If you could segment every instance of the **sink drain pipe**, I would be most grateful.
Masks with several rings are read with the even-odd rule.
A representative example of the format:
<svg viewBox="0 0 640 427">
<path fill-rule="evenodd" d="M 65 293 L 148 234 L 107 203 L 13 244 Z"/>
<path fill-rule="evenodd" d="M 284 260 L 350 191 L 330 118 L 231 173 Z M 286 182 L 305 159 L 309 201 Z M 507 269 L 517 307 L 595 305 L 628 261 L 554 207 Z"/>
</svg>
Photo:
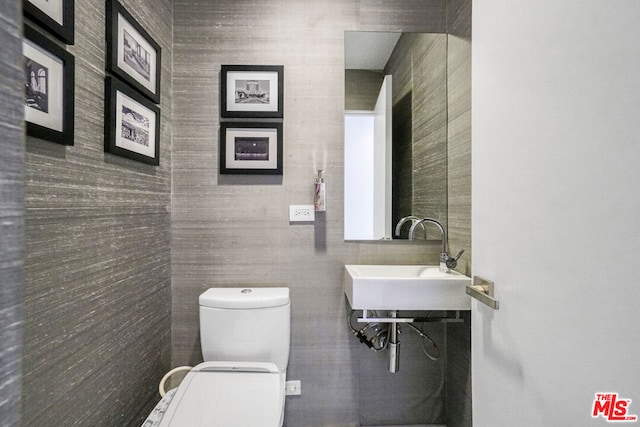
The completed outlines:
<svg viewBox="0 0 640 427">
<path fill-rule="evenodd" d="M 398 339 L 398 323 L 391 323 L 389 326 L 390 331 L 388 348 L 390 352 L 389 365 L 389 370 L 392 374 L 398 372 L 399 368 L 400 347 L 400 343 Z M 389 318 L 397 318 L 397 311 L 394 310 L 389 312 Z"/>
<path fill-rule="evenodd" d="M 363 310 L 362 317 L 357 320 L 366 324 L 362 329 L 356 329 L 352 324 L 352 318 L 357 310 L 352 310 L 347 316 L 347 323 L 353 334 L 365 345 L 376 352 L 389 349 L 389 372 L 396 374 L 399 370 L 400 344 L 398 337 L 401 331 L 400 324 L 404 323 L 420 336 L 424 353 L 432 360 L 437 361 L 440 357 L 440 351 L 437 345 L 423 329 L 426 324 L 431 322 L 446 323 L 461 323 L 465 320 L 460 316 L 460 312 L 456 311 L 455 317 L 444 316 L 433 317 L 429 311 L 426 317 L 398 317 L 398 310 L 386 311 L 386 317 L 378 317 L 374 310 Z M 414 322 L 423 324 L 421 328 L 415 327 Z M 370 329 L 374 331 L 373 335 L 364 333 Z M 425 341 L 430 344 L 430 349 L 425 345 Z M 389 325 L 380 329 L 380 324 L 381 325 Z M 369 316 L 372 312 L 373 317 Z"/>
</svg>

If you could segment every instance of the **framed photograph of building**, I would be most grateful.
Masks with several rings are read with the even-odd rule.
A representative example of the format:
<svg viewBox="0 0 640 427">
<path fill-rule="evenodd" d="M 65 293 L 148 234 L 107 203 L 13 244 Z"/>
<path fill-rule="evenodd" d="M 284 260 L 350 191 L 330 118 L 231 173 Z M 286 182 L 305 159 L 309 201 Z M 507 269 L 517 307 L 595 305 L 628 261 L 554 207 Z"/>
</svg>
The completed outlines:
<svg viewBox="0 0 640 427">
<path fill-rule="evenodd" d="M 221 118 L 283 118 L 283 84 L 284 66 L 225 65 L 224 65 L 221 68 Z"/>
<path fill-rule="evenodd" d="M 147 32 L 117 0 L 107 0 L 107 49 L 106 68 L 121 78 L 156 103 L 160 103 L 161 52 L 161 48 Z"/>
<path fill-rule="evenodd" d="M 23 61 L 25 96 L 25 118 L 27 135 L 65 145 L 74 145 L 74 56 L 56 44 L 32 27 L 25 25 L 24 30 L 23 53 Z"/>
<path fill-rule="evenodd" d="M 220 174 L 260 174 L 283 175 L 283 148 L 282 123 L 248 122 L 222 122 L 220 129 Z"/>
<path fill-rule="evenodd" d="M 159 165 L 160 129 L 160 109 L 154 104 L 127 85 L 112 77 L 107 77 L 105 81 L 105 152 L 153 165 Z"/>
<path fill-rule="evenodd" d="M 74 0 L 23 0 L 23 10 L 26 15 L 45 29 L 68 45 L 74 45 L 74 21 L 75 9 Z"/>
</svg>

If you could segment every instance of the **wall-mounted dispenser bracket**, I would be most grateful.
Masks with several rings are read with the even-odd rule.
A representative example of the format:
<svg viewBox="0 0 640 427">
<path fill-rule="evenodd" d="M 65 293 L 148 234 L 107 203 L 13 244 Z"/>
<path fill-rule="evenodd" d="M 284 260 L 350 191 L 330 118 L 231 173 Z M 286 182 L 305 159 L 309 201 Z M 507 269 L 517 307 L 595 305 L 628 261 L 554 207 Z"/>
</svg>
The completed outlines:
<svg viewBox="0 0 640 427">
<path fill-rule="evenodd" d="M 368 317 L 368 310 L 363 310 L 362 317 L 358 318 L 357 317 L 357 321 L 362 323 L 412 323 L 416 320 L 413 318 L 409 318 L 387 317 Z"/>
<path fill-rule="evenodd" d="M 466 294 L 467 294 L 495 310 L 499 310 L 499 302 L 494 297 L 494 282 L 478 276 L 473 276 L 473 284 L 469 285 L 466 285 Z"/>
<path fill-rule="evenodd" d="M 460 314 L 459 310 L 455 310 L 455 317 L 445 317 L 447 316 L 439 317 L 394 317 L 390 316 L 384 317 L 369 317 L 368 312 L 374 310 L 362 310 L 362 317 L 357 318 L 357 321 L 361 323 L 420 323 L 424 322 L 435 323 L 463 323 L 464 321 Z"/>
</svg>

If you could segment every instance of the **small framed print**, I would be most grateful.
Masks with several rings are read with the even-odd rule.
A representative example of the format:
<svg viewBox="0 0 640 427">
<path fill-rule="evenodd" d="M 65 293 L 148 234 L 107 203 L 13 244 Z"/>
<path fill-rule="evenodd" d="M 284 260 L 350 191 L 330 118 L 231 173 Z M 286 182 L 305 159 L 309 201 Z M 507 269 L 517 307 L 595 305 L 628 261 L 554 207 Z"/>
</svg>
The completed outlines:
<svg viewBox="0 0 640 427">
<path fill-rule="evenodd" d="M 68 45 L 74 45 L 74 21 L 75 9 L 74 0 L 23 0 L 23 9 L 25 14 L 55 36 Z"/>
<path fill-rule="evenodd" d="M 220 129 L 220 174 L 260 174 L 283 175 L 283 150 L 282 123 L 244 122 L 222 122 Z"/>
<path fill-rule="evenodd" d="M 221 117 L 226 118 L 283 118 L 283 84 L 284 66 L 226 65 L 222 65 L 221 70 Z"/>
<path fill-rule="evenodd" d="M 27 135 L 65 145 L 74 145 L 74 59 L 72 55 L 30 26 L 24 25 L 23 60 L 25 95 L 25 118 Z"/>
<path fill-rule="evenodd" d="M 107 51 L 106 68 L 121 78 L 156 103 L 160 103 L 161 48 L 143 28 L 117 0 L 107 0 Z"/>
<path fill-rule="evenodd" d="M 123 83 L 112 77 L 107 77 L 105 81 L 105 151 L 112 154 L 153 165 L 159 165 L 160 117 L 160 109 L 154 104 Z"/>
</svg>

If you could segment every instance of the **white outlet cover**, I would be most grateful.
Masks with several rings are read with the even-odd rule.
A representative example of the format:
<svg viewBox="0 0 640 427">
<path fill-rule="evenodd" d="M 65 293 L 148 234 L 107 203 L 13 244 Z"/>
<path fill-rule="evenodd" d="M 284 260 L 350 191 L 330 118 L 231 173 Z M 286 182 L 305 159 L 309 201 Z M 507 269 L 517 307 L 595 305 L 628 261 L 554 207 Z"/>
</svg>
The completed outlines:
<svg viewBox="0 0 640 427">
<path fill-rule="evenodd" d="M 301 395 L 301 381 L 299 380 L 293 380 L 291 381 L 286 381 L 285 386 L 285 395 Z"/>
<path fill-rule="evenodd" d="M 289 205 L 289 218 L 290 222 L 311 222 L 315 221 L 315 210 L 314 205 Z"/>
</svg>

